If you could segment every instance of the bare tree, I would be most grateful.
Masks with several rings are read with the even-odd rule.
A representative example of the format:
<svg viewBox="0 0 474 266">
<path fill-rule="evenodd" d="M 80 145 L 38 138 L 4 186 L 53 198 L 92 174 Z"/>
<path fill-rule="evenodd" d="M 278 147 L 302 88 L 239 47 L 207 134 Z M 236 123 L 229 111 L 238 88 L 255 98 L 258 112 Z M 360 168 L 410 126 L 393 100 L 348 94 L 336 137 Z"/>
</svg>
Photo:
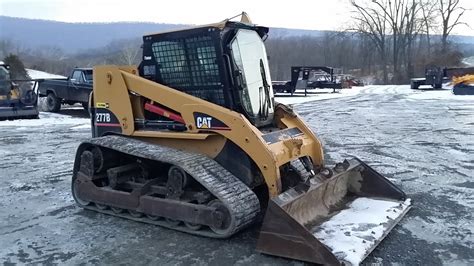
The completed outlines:
<svg viewBox="0 0 474 266">
<path fill-rule="evenodd" d="M 439 0 L 420 0 L 419 3 L 421 11 L 421 19 L 422 33 L 425 34 L 427 43 L 427 57 L 431 56 L 431 33 L 433 29 L 437 26 L 436 18 L 439 13 L 437 7 L 439 4 Z"/>
<path fill-rule="evenodd" d="M 371 5 L 359 5 L 355 0 L 351 0 L 351 3 L 354 8 L 353 18 L 356 22 L 356 27 L 349 30 L 354 30 L 364 35 L 370 39 L 374 44 L 379 54 L 381 60 L 383 77 L 383 83 L 388 84 L 387 60 L 387 30 L 388 22 L 387 13 L 377 9 Z"/>
<path fill-rule="evenodd" d="M 403 27 L 405 18 L 402 14 L 402 12 L 405 7 L 405 0 L 400 1 L 400 0 L 392 2 L 391 0 L 373 0 L 372 2 L 378 7 L 377 10 L 385 14 L 385 17 L 390 27 L 391 31 L 390 33 L 392 42 L 392 52 L 393 70 L 393 74 L 398 80 L 399 74 L 399 66 L 398 62 L 400 50 L 400 44 L 399 46 L 400 38 L 400 27 Z"/>
<path fill-rule="evenodd" d="M 445 52 L 447 51 L 448 37 L 454 28 L 459 25 L 467 25 L 466 23 L 461 21 L 461 17 L 465 14 L 466 8 L 459 6 L 460 0 L 439 0 L 439 12 L 441 16 L 442 20 L 442 51 Z"/>
<path fill-rule="evenodd" d="M 417 0 L 372 0 L 378 8 L 380 12 L 384 12 L 388 21 L 391 30 L 390 35 L 392 42 L 392 50 L 393 72 L 395 81 L 399 82 L 403 79 L 401 76 L 401 64 L 400 60 L 402 55 L 405 55 L 405 60 L 407 63 L 407 69 L 408 75 L 411 75 L 412 70 L 411 59 L 411 51 L 413 42 L 420 29 L 419 28 L 419 22 L 418 15 L 420 8 Z"/>
<path fill-rule="evenodd" d="M 420 8 L 416 0 L 408 0 L 412 3 L 408 3 L 404 11 L 405 25 L 401 32 L 401 43 L 400 51 L 403 56 L 402 58 L 405 64 L 406 75 L 406 79 L 412 77 L 414 73 L 413 60 L 413 45 L 422 27 L 418 15 Z M 404 78 L 399 78 L 398 82 L 404 81 Z"/>
<path fill-rule="evenodd" d="M 133 42 L 129 42 L 124 45 L 120 52 L 120 61 L 122 64 L 129 65 L 133 65 L 137 62 L 137 57 L 140 51 L 140 46 L 138 45 Z"/>
<path fill-rule="evenodd" d="M 363 35 L 362 37 L 361 35 L 358 43 L 359 45 L 360 63 L 362 64 L 355 66 L 361 68 L 361 74 L 367 75 L 372 73 L 372 67 L 376 60 L 375 60 L 373 51 L 376 49 L 374 43 L 368 37 Z"/>
</svg>

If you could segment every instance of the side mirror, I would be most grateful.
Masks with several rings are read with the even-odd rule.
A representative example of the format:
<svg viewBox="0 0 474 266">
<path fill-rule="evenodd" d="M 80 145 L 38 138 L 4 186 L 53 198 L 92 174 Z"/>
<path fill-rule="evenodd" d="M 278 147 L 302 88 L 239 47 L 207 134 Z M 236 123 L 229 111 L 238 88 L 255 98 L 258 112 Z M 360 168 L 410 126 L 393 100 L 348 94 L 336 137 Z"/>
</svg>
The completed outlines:
<svg viewBox="0 0 474 266">
<path fill-rule="evenodd" d="M 72 79 L 71 77 L 70 82 L 71 82 L 75 83 L 76 81 L 76 79 Z"/>
<path fill-rule="evenodd" d="M 244 81 L 242 73 L 242 71 L 237 69 L 237 70 L 234 71 L 234 76 L 236 79 L 236 83 L 239 90 L 242 90 L 244 85 Z"/>
</svg>

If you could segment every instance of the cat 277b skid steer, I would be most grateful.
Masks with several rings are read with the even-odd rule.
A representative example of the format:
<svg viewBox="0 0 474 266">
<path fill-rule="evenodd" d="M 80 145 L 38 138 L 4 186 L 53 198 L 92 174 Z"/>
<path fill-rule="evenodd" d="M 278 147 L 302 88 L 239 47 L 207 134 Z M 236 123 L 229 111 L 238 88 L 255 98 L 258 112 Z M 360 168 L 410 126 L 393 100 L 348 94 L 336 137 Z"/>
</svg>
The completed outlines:
<svg viewBox="0 0 474 266">
<path fill-rule="evenodd" d="M 410 207 L 410 201 L 400 189 L 357 158 L 351 158 L 332 167 L 324 165 L 321 141 L 290 107 L 274 102 L 269 68 L 264 42 L 269 28 L 254 26 L 244 12 L 240 21 L 225 20 L 219 23 L 143 36 L 143 60 L 139 67 L 101 66 L 94 67 L 94 86 L 90 101 L 93 138 L 80 144 L 75 161 L 72 182 L 72 193 L 78 205 L 92 210 L 138 221 L 155 224 L 196 235 L 225 239 L 261 219 L 259 213 L 265 212 L 257 245 L 258 252 L 322 264 L 360 263 L 401 219 Z"/>
</svg>

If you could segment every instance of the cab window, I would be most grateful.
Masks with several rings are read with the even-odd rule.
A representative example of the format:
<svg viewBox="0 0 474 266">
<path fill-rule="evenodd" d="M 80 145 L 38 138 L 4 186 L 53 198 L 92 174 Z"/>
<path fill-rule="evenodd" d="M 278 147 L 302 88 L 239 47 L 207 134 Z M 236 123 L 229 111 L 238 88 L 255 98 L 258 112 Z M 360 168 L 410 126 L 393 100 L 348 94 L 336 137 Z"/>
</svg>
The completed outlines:
<svg viewBox="0 0 474 266">
<path fill-rule="evenodd" d="M 74 71 L 71 79 L 72 79 L 73 82 L 78 83 L 82 82 L 82 72 L 80 71 Z"/>
</svg>

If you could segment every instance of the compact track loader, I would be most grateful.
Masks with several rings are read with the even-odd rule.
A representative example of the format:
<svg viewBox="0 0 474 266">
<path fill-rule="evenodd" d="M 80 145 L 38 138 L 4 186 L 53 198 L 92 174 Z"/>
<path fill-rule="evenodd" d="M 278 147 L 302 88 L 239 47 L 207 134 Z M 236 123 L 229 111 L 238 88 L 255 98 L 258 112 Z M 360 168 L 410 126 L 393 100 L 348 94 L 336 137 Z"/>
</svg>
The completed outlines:
<svg viewBox="0 0 474 266">
<path fill-rule="evenodd" d="M 34 90 L 38 81 L 32 80 L 12 80 L 10 76 L 10 66 L 0 61 L 0 120 L 29 119 L 37 119 L 39 114 L 37 106 L 37 94 Z M 20 82 L 23 85 L 20 89 Z"/>
<path fill-rule="evenodd" d="M 324 164 L 321 142 L 302 119 L 290 107 L 274 102 L 269 68 L 264 42 L 269 28 L 254 26 L 244 12 L 240 22 L 226 20 L 219 23 L 143 36 L 143 60 L 138 68 L 127 66 L 98 66 L 94 68 L 94 86 L 90 101 L 93 138 L 80 144 L 76 155 L 72 180 L 72 192 L 77 204 L 84 208 L 138 221 L 159 225 L 192 234 L 216 238 L 227 238 L 259 220 L 265 213 L 257 246 L 259 252 L 321 264 L 359 263 L 364 259 L 410 209 L 410 201 L 402 191 L 372 168 L 355 157 L 330 167 Z"/>
</svg>

